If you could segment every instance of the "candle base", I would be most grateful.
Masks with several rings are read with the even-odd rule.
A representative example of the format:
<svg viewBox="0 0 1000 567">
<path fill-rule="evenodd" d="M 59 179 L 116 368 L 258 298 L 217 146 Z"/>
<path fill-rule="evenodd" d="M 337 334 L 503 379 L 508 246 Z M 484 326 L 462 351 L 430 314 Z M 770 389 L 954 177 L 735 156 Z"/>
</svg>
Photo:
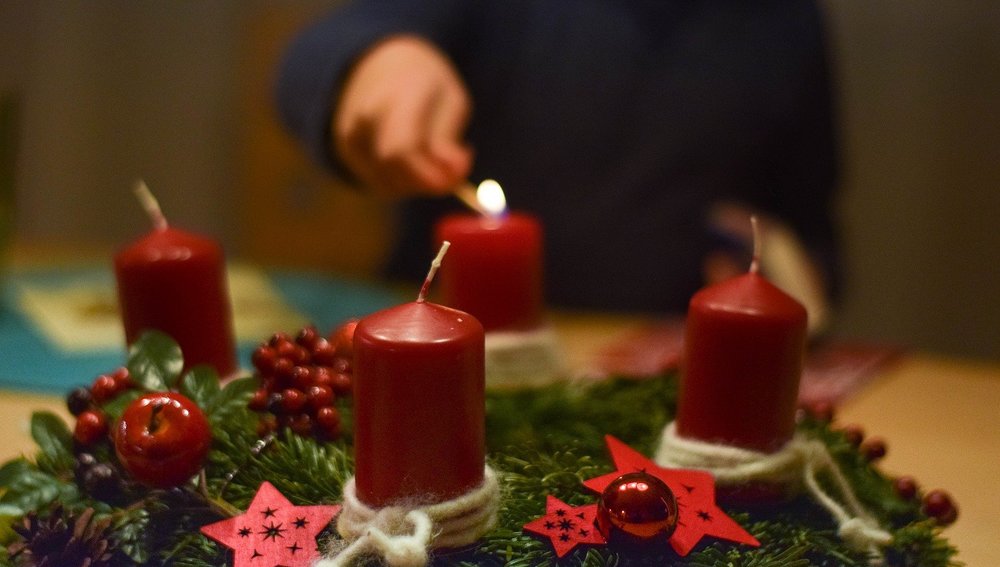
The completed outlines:
<svg viewBox="0 0 1000 567">
<path fill-rule="evenodd" d="M 351 565 L 360 555 L 375 554 L 391 567 L 408 567 L 426 564 L 429 558 L 428 552 L 432 549 L 452 549 L 473 544 L 496 525 L 500 497 L 500 491 L 496 474 L 488 464 L 485 468 L 483 483 L 464 494 L 452 499 L 432 504 L 396 505 L 373 509 L 357 499 L 354 476 L 346 482 L 343 491 L 343 508 L 337 520 L 337 531 L 343 538 L 341 547 L 331 550 L 327 558 L 317 563 L 315 567 L 337 567 Z"/>
<path fill-rule="evenodd" d="M 700 469 L 714 475 L 718 496 L 736 500 L 743 505 L 758 505 L 776 502 L 803 491 L 810 495 L 815 502 L 827 510 L 838 525 L 838 535 L 852 549 L 868 553 L 873 557 L 881 557 L 881 548 L 889 544 L 892 537 L 858 499 L 851 484 L 823 442 L 798 434 L 777 452 L 767 453 L 680 437 L 676 432 L 675 422 L 671 422 L 665 427 L 654 461 L 663 467 Z M 820 481 L 819 476 L 824 476 L 832 491 Z"/>
<path fill-rule="evenodd" d="M 565 376 L 564 363 L 555 332 L 551 326 L 546 325 L 537 329 L 528 331 L 495 331 L 487 332 L 485 338 L 485 356 L 486 388 L 491 389 L 505 389 L 535 387 L 551 383 Z"/>
</svg>

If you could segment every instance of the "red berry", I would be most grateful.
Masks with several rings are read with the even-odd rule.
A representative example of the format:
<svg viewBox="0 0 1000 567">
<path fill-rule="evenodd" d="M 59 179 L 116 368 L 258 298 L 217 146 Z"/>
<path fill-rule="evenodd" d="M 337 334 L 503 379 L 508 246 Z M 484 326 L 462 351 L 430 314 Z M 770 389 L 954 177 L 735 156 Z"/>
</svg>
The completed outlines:
<svg viewBox="0 0 1000 567">
<path fill-rule="evenodd" d="M 315 419 L 317 426 L 322 434 L 329 438 L 336 438 L 340 432 L 340 415 L 337 409 L 328 405 L 316 411 Z"/>
<path fill-rule="evenodd" d="M 323 366 L 318 366 L 313 368 L 313 385 L 320 385 L 332 387 L 333 381 L 333 373 L 330 368 Z"/>
<path fill-rule="evenodd" d="M 254 392 L 248 404 L 248 408 L 254 411 L 259 412 L 266 410 L 269 393 L 266 388 L 260 388 Z"/>
<path fill-rule="evenodd" d="M 74 438 L 81 446 L 92 446 L 103 438 L 108 433 L 108 427 L 105 415 L 101 412 L 96 410 L 86 410 L 78 415 L 74 430 Z"/>
<path fill-rule="evenodd" d="M 882 459 L 887 453 L 887 447 L 885 441 L 879 437 L 871 437 L 863 442 L 859 448 L 864 458 L 869 461 L 872 462 Z"/>
<path fill-rule="evenodd" d="M 112 376 L 108 375 L 100 375 L 95 380 L 91 388 L 92 395 L 95 402 L 102 404 L 114 398 L 119 393 L 118 384 Z"/>
<path fill-rule="evenodd" d="M 127 367 L 118 367 L 111 375 L 116 384 L 117 392 L 120 393 L 133 387 L 134 385 Z"/>
<path fill-rule="evenodd" d="M 288 427 L 295 433 L 304 437 L 312 435 L 313 422 L 311 416 L 305 412 L 294 416 L 291 416 L 288 422 Z"/>
<path fill-rule="evenodd" d="M 114 436 L 116 454 L 127 471 L 138 481 L 151 487 L 164 488 L 176 486 L 189 479 L 200 470 L 211 445 L 211 428 L 202 410 L 192 401 L 179 393 L 169 392 L 158 392 L 144 395 L 131 403 L 126 409 L 116 426 Z"/>
<path fill-rule="evenodd" d="M 905 500 L 911 500 L 916 497 L 918 490 L 918 484 L 912 476 L 900 476 L 893 481 L 893 486 L 894 490 L 899 497 Z"/>
<path fill-rule="evenodd" d="M 269 346 L 277 348 L 280 344 L 292 341 L 287 333 L 282 332 L 278 332 L 271 336 L 268 342 Z"/>
<path fill-rule="evenodd" d="M 337 355 L 337 353 L 334 345 L 325 338 L 321 338 L 314 342 L 312 350 L 312 356 L 313 360 L 316 364 L 329 367 L 333 365 Z"/>
<path fill-rule="evenodd" d="M 301 329 L 295 338 L 295 342 L 306 349 L 312 349 L 314 343 L 320 337 L 318 332 L 314 326 L 310 325 Z"/>
<path fill-rule="evenodd" d="M 321 408 L 332 405 L 335 398 L 333 391 L 329 386 L 315 385 L 309 388 L 307 392 L 307 403 L 309 407 L 315 411 Z"/>
<path fill-rule="evenodd" d="M 830 402 L 822 401 L 810 403 L 805 409 L 808 415 L 816 420 L 824 422 L 829 422 L 833 421 L 835 414 L 834 406 Z"/>
<path fill-rule="evenodd" d="M 860 425 L 852 424 L 844 427 L 842 431 L 847 442 L 855 447 L 859 447 L 864 440 L 865 434 L 864 430 Z"/>
<path fill-rule="evenodd" d="M 291 376 L 291 385 L 303 391 L 307 390 L 313 383 L 313 368 L 306 366 L 296 366 L 292 369 Z"/>
<path fill-rule="evenodd" d="M 344 373 L 334 373 L 332 376 L 332 382 L 331 387 L 336 394 L 342 396 L 349 396 L 352 392 L 352 379 L 351 375 Z"/>
<path fill-rule="evenodd" d="M 281 343 L 276 350 L 279 357 L 291 360 L 293 364 L 300 365 L 308 363 L 310 359 L 310 355 L 308 351 L 301 346 L 291 342 Z"/>
<path fill-rule="evenodd" d="M 277 355 L 273 347 L 266 345 L 261 345 L 251 354 L 251 361 L 254 367 L 262 374 L 268 375 L 273 373 Z"/>
<path fill-rule="evenodd" d="M 280 358 L 275 361 L 273 372 L 275 379 L 282 383 L 288 383 L 291 378 L 293 370 L 296 366 L 293 361 L 287 358 Z"/>
<path fill-rule="evenodd" d="M 281 403 L 283 411 L 290 414 L 293 414 L 301 410 L 305 405 L 307 400 L 305 394 L 300 390 L 293 388 L 288 388 L 283 390 Z"/>
<path fill-rule="evenodd" d="M 334 362 L 333 367 L 334 371 L 348 374 L 352 372 L 352 362 L 350 358 L 344 357 L 338 357 Z"/>
<path fill-rule="evenodd" d="M 948 525 L 954 522 L 957 518 L 958 512 L 957 507 L 947 492 L 939 489 L 936 489 L 929 492 L 924 496 L 922 509 L 926 515 L 935 519 L 938 524 L 943 525 Z"/>
</svg>

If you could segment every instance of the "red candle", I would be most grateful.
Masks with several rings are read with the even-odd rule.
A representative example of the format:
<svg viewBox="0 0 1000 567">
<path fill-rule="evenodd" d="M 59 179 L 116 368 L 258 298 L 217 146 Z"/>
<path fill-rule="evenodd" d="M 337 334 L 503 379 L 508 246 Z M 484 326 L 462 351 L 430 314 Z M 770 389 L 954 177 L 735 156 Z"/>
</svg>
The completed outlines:
<svg viewBox="0 0 1000 567">
<path fill-rule="evenodd" d="M 375 508 L 416 500 L 424 503 L 444 501 L 462 495 L 482 483 L 485 463 L 485 404 L 484 331 L 482 325 L 468 313 L 424 301 L 422 292 L 418 300 L 371 314 L 361 319 L 354 332 L 354 438 L 356 491 L 361 501 Z"/>
<path fill-rule="evenodd" d="M 676 421 L 679 436 L 766 452 L 778 451 L 792 437 L 795 427 L 795 412 L 805 344 L 807 316 L 804 307 L 756 272 L 756 259 L 750 272 L 701 290 L 691 298 L 687 317 L 685 345 Z"/>
<path fill-rule="evenodd" d="M 452 244 L 448 262 L 441 270 L 442 303 L 475 315 L 487 331 L 506 330 L 530 330 L 540 326 L 543 318 L 543 290 L 542 271 L 543 237 L 541 225 L 535 217 L 523 213 L 507 212 L 502 201 L 497 208 L 480 215 L 460 214 L 446 216 L 436 226 L 435 235 L 437 243 L 449 240 Z M 481 184 L 479 195 L 490 182 Z M 502 200 L 502 191 L 492 182 L 499 194 Z"/>
<path fill-rule="evenodd" d="M 223 251 L 217 243 L 209 239 L 168 226 L 148 190 L 143 184 L 137 191 L 154 221 L 154 230 L 120 251 L 114 258 L 115 273 L 127 344 L 132 344 L 145 330 L 156 329 L 169 335 L 180 345 L 187 368 L 200 364 L 210 364 L 222 376 L 227 376 L 236 370 L 235 346 Z"/>
</svg>

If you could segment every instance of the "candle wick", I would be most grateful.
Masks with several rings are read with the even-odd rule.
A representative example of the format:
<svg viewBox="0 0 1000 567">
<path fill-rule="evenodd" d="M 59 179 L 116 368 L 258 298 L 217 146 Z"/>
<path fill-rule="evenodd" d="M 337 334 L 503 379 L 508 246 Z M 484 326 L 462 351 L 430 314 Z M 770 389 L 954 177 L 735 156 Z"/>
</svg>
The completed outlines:
<svg viewBox="0 0 1000 567">
<path fill-rule="evenodd" d="M 759 268 L 759 262 L 761 251 L 761 240 L 759 224 L 756 215 L 752 215 L 750 219 L 752 231 L 752 243 L 753 247 L 751 264 L 749 268 L 750 273 L 758 274 Z"/>
<path fill-rule="evenodd" d="M 134 192 L 144 210 L 150 218 L 156 230 L 164 230 L 168 228 L 168 224 L 157 200 L 143 179 L 139 179 L 134 188 Z"/>
<path fill-rule="evenodd" d="M 441 264 L 441 262 L 450 245 L 450 241 L 444 241 L 441 246 L 441 248 L 432 262 L 430 268 L 419 293 L 417 300 L 417 302 L 425 302 L 429 288 L 434 277 Z"/>
</svg>

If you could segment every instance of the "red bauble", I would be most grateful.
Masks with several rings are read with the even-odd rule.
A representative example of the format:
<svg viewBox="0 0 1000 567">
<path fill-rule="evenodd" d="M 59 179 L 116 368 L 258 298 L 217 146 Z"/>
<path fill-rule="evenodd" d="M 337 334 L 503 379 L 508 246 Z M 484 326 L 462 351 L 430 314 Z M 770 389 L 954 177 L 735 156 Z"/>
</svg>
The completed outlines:
<svg viewBox="0 0 1000 567">
<path fill-rule="evenodd" d="M 678 519 L 678 510 L 676 498 L 668 486 L 658 478 L 643 471 L 623 474 L 606 487 L 602 493 L 598 507 L 597 522 L 599 528 L 609 542 L 634 543 L 649 542 L 659 538 L 665 542 L 676 528 Z"/>
<path fill-rule="evenodd" d="M 137 481 L 155 488 L 167 488 L 179 485 L 199 471 L 211 445 L 211 428 L 203 412 L 194 402 L 181 394 L 170 392 L 160 392 L 145 395 L 132 402 L 125 410 L 115 429 L 114 436 L 116 454 L 124 467 Z"/>
</svg>

